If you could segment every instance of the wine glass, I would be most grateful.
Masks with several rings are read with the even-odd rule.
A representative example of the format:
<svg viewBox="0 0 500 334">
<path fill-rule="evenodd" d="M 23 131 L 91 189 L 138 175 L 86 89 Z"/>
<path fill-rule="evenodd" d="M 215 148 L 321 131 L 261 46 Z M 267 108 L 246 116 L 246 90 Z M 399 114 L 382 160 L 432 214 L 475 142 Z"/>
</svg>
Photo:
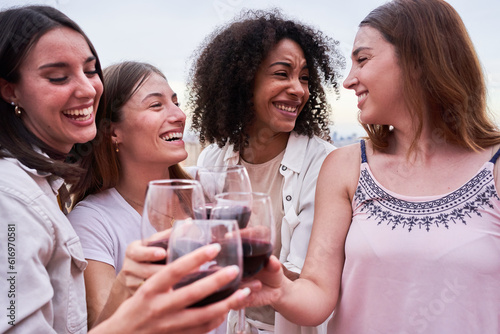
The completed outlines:
<svg viewBox="0 0 500 334">
<path fill-rule="evenodd" d="M 242 241 L 243 261 L 243 279 L 250 278 L 259 272 L 267 263 L 273 251 L 275 236 L 275 227 L 274 218 L 271 200 L 269 194 L 255 192 L 251 193 L 222 193 L 215 196 L 216 202 L 212 212 L 212 218 L 236 219 L 239 223 L 240 231 Z M 236 333 L 244 333 L 245 323 L 245 311 L 243 309 L 238 311 L 237 328 Z"/>
<path fill-rule="evenodd" d="M 212 294 L 189 306 L 190 307 L 201 307 L 225 299 L 237 290 L 240 284 L 242 269 L 242 250 L 241 239 L 237 223 L 233 220 L 209 220 L 187 219 L 175 221 L 174 226 L 171 232 L 169 241 L 168 258 L 169 263 L 174 261 L 178 258 L 191 252 L 200 247 L 210 244 L 216 243 L 220 244 L 221 249 L 217 256 L 212 260 L 203 264 L 198 270 L 187 275 L 172 287 L 175 289 L 180 288 L 208 276 L 225 267 L 235 265 L 240 269 L 237 277 L 232 281 Z"/>
<path fill-rule="evenodd" d="M 233 166 L 221 166 L 199 167 L 196 169 L 195 178 L 201 184 L 205 198 L 205 202 L 207 213 L 207 218 L 210 218 L 211 210 L 215 202 L 215 195 L 222 193 L 235 192 L 251 192 L 251 183 L 246 168 L 240 165 Z"/>
<path fill-rule="evenodd" d="M 174 221 L 188 218 L 195 219 L 206 219 L 204 198 L 202 188 L 198 181 L 194 180 L 180 179 L 166 179 L 164 180 L 156 180 L 149 182 L 141 221 L 141 237 L 144 245 L 148 246 L 161 247 L 167 250 L 168 248 L 170 229 L 173 225 Z M 162 264 L 166 264 L 166 259 L 153 263 Z"/>
</svg>

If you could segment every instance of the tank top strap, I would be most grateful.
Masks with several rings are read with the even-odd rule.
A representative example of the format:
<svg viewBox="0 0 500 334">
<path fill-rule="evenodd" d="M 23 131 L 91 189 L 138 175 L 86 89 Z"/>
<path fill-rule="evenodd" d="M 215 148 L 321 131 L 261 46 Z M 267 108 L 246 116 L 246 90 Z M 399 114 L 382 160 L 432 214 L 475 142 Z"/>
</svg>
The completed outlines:
<svg viewBox="0 0 500 334">
<path fill-rule="evenodd" d="M 361 139 L 360 142 L 361 149 L 361 153 L 362 163 L 366 163 L 367 161 L 366 152 L 365 143 L 364 139 Z M 497 153 L 498 155 L 498 152 Z"/>
<path fill-rule="evenodd" d="M 500 155 L 500 148 L 499 148 L 492 158 L 490 160 L 491 163 L 495 164 L 497 160 Z"/>
</svg>

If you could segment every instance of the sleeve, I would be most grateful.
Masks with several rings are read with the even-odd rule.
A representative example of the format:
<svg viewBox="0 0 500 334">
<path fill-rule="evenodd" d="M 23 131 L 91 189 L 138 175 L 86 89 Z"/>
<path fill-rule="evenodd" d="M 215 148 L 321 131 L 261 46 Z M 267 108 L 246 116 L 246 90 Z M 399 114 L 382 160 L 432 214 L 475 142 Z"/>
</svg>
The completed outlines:
<svg viewBox="0 0 500 334">
<path fill-rule="evenodd" d="M 94 260 L 106 263 L 116 268 L 115 260 L 114 241 L 110 234 L 108 221 L 95 209 L 84 202 L 81 202 L 67 215 L 76 233 L 79 237 L 81 242 L 85 258 L 88 260 Z"/>
<path fill-rule="evenodd" d="M 0 323 L 0 332 L 15 333 L 55 333 L 53 327 L 54 319 L 53 304 L 54 292 L 49 274 L 46 267 L 53 255 L 55 244 L 55 237 L 52 222 L 46 212 L 38 206 L 29 204 L 20 197 L 0 192 L 0 212 L 2 213 L 0 235 L 0 244 L 3 248 L 0 253 L 1 283 L 2 308 L 7 314 Z"/>
</svg>

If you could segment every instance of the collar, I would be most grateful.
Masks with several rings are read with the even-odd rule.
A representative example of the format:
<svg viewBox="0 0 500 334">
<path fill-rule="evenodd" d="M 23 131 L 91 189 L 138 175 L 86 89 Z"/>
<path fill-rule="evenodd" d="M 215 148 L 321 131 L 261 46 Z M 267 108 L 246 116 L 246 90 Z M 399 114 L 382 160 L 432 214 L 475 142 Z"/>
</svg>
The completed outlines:
<svg viewBox="0 0 500 334">
<path fill-rule="evenodd" d="M 292 131 L 290 135 L 285 149 L 285 153 L 281 164 L 294 172 L 299 173 L 301 171 L 305 157 L 308 144 L 309 141 L 307 136 L 297 134 L 296 132 Z M 238 163 L 239 159 L 239 151 L 234 151 L 234 144 L 230 144 L 225 146 L 226 150 L 224 154 L 224 164 L 234 165 Z"/>
</svg>

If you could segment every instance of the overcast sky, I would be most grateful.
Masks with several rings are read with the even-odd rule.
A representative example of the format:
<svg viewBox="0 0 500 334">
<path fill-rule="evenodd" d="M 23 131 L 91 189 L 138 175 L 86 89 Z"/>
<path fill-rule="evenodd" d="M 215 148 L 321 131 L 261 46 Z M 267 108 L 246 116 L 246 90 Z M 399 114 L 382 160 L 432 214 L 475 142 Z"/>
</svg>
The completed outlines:
<svg viewBox="0 0 500 334">
<path fill-rule="evenodd" d="M 264 9 L 277 6 L 289 17 L 296 19 L 320 29 L 325 33 L 340 41 L 341 49 L 348 60 L 346 74 L 350 66 L 349 56 L 358 24 L 372 9 L 386 2 L 385 0 L 307 0 L 303 1 L 287 0 L 133 0 L 44 0 L 37 1 L 17 0 L 0 0 L 0 8 L 32 3 L 52 5 L 62 11 L 79 24 L 87 34 L 96 48 L 103 66 L 126 60 L 138 60 L 152 63 L 161 69 L 166 75 L 172 87 L 179 95 L 181 102 L 185 101 L 185 87 L 190 57 L 202 40 L 216 27 L 226 22 L 236 15 L 244 8 L 253 8 Z M 500 0 L 450 0 L 449 2 L 461 15 L 476 47 L 487 77 L 490 108 L 496 115 L 500 115 L 500 38 L 497 30 L 500 13 Z M 331 100 L 334 112 L 334 122 L 339 130 L 346 129 L 356 122 L 356 100 L 352 91 L 341 90 L 341 100 Z"/>
</svg>

